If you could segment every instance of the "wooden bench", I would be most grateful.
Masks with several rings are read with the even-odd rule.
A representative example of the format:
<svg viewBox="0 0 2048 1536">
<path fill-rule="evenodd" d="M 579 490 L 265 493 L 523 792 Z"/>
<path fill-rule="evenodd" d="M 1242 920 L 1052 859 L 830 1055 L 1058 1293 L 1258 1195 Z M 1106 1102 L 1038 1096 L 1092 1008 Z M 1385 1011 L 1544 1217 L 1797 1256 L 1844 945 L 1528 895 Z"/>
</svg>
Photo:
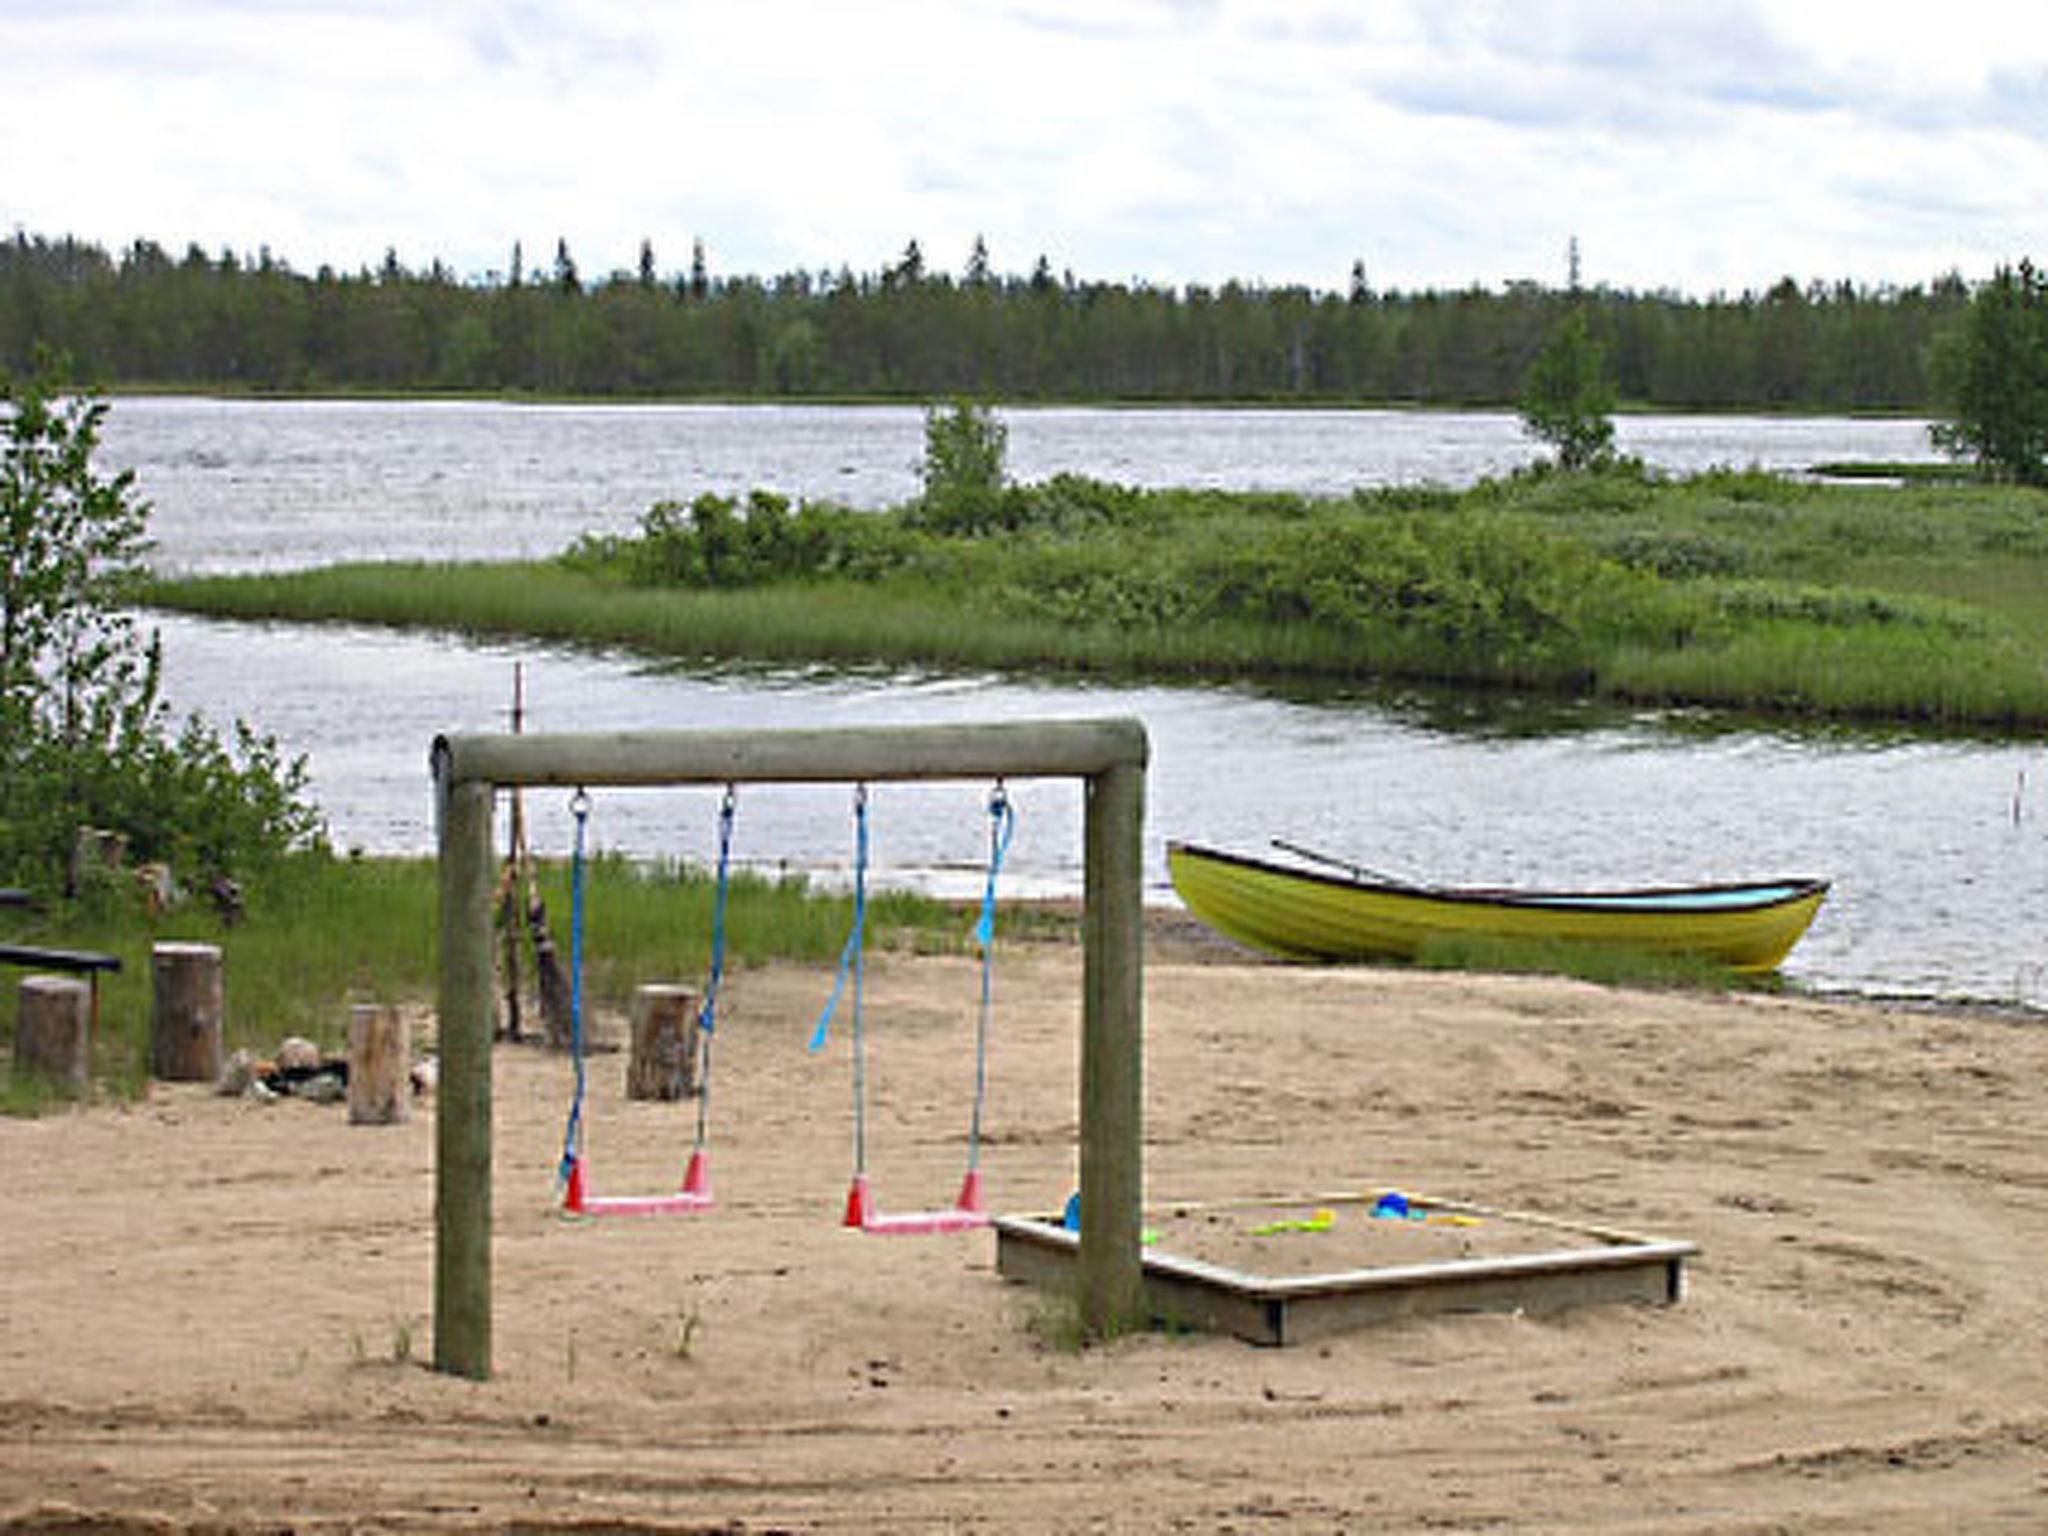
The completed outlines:
<svg viewBox="0 0 2048 1536">
<path fill-rule="evenodd" d="M 109 953 L 62 948 L 0 943 L 0 964 L 29 968 L 85 973 L 118 972 L 123 967 L 120 957 Z"/>
</svg>

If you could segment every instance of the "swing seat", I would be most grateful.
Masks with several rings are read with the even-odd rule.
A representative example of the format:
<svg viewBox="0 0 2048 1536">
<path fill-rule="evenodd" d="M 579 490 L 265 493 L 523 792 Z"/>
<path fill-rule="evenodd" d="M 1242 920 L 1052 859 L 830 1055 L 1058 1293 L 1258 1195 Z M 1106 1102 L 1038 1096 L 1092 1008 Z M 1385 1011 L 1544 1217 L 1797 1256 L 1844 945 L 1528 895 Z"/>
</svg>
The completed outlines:
<svg viewBox="0 0 2048 1536">
<path fill-rule="evenodd" d="M 712 1209 L 715 1203 L 709 1180 L 708 1161 L 702 1149 L 692 1152 L 680 1191 L 664 1195 L 595 1197 L 587 1193 L 582 1158 L 571 1164 L 562 1207 L 564 1214 L 574 1216 L 687 1214 Z"/>
<path fill-rule="evenodd" d="M 715 1007 L 724 967 L 726 902 L 729 889 L 731 835 L 737 801 L 729 784 L 720 813 L 720 843 L 717 893 L 714 909 L 711 972 L 705 999 L 696 1021 L 702 1050 L 696 1143 L 688 1160 L 679 1191 L 647 1196 L 592 1196 L 588 1190 L 583 1157 L 582 1122 L 586 1085 L 583 1021 L 584 872 L 589 801 L 580 787 L 570 803 L 576 826 L 572 864 L 571 1035 L 576 1072 L 575 1094 L 564 1139 L 561 1211 L 567 1216 L 687 1214 L 711 1210 L 715 1203 L 711 1190 L 707 1153 L 710 1045 Z"/>
<path fill-rule="evenodd" d="M 984 1206 L 981 1175 L 978 1170 L 969 1170 L 953 1207 L 939 1210 L 882 1214 L 873 1202 L 866 1174 L 856 1174 L 849 1192 L 843 1225 L 870 1235 L 925 1235 L 976 1230 L 990 1226 L 990 1217 Z"/>
<path fill-rule="evenodd" d="M 976 1033 L 975 1102 L 969 1137 L 968 1169 L 953 1207 L 945 1209 L 885 1214 L 874 1204 L 866 1172 L 866 1093 L 863 990 L 869 830 L 866 785 L 857 786 L 855 800 L 854 916 L 852 929 L 842 951 L 838 975 L 809 1045 L 814 1054 L 825 1047 L 829 1026 L 850 975 L 852 982 L 853 1077 L 855 1128 L 855 1170 L 842 1221 L 844 1227 L 873 1235 L 921 1235 L 978 1230 L 992 1224 L 984 1202 L 978 1162 L 985 1091 L 988 1027 L 990 1010 L 996 879 L 1015 819 L 1000 782 L 991 800 L 990 860 L 981 920 L 975 929 L 983 953 L 981 1003 Z"/>
</svg>

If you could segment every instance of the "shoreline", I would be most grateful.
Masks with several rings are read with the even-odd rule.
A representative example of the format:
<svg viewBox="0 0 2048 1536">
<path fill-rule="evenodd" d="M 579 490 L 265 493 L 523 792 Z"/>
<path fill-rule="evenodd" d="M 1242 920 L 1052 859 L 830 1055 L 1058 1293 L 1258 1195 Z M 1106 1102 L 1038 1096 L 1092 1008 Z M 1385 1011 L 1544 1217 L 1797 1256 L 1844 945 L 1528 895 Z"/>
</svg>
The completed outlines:
<svg viewBox="0 0 2048 1536">
<path fill-rule="evenodd" d="M 1577 978 L 1549 973 L 1454 971 L 1367 961 L 1352 965 L 1318 965 L 1287 961 L 1263 955 L 1209 929 L 1184 908 L 1147 904 L 1144 911 L 1147 962 L 1179 966 L 1244 966 L 1296 972 L 1351 971 L 1408 975 L 1458 975 L 1505 980 L 1521 975 L 1571 981 Z M 1722 991 L 1687 988 L 1639 988 L 1624 984 L 1613 990 L 1671 991 L 1684 996 L 1798 1001 L 1889 1011 L 1986 1018 L 2020 1024 L 2048 1025 L 2048 1008 L 2024 1000 L 1856 991 L 1838 987 L 1808 988 L 1792 983 L 1776 986 L 1766 984 L 1734 986 Z M 1073 897 L 1014 901 L 1007 904 L 1050 914 L 1078 928 L 1081 902 Z M 1043 942 L 1079 942 L 1077 933 L 1070 939 L 1048 939 Z M 1038 942 L 1029 936 L 1020 942 Z"/>
</svg>

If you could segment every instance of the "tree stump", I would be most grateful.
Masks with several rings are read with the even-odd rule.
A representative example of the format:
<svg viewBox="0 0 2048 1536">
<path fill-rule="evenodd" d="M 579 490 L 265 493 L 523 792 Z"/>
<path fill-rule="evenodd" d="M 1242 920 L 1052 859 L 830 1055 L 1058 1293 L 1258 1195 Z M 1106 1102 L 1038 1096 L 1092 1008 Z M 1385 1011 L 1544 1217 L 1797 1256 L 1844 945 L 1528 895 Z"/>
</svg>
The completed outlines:
<svg viewBox="0 0 2048 1536">
<path fill-rule="evenodd" d="M 631 1041 L 626 1083 L 627 1096 L 632 1099 L 673 1101 L 697 1092 L 697 996 L 691 988 L 676 984 L 646 984 L 636 987 L 631 1010 Z"/>
<path fill-rule="evenodd" d="M 91 987 L 87 981 L 52 975 L 30 975 L 21 982 L 14 1050 L 15 1071 L 38 1073 L 82 1097 L 89 1086 L 90 1054 Z"/>
<path fill-rule="evenodd" d="M 407 1120 L 410 1056 L 409 1028 L 396 1009 L 389 1005 L 357 1005 L 352 1009 L 349 1027 L 348 1119 L 351 1124 L 395 1124 Z"/>
<path fill-rule="evenodd" d="M 159 942 L 153 946 L 152 1076 L 169 1081 L 217 1081 L 223 1070 L 224 985 L 222 953 L 218 946 L 203 943 Z"/>
<path fill-rule="evenodd" d="M 117 832 L 80 825 L 75 830 L 73 847 L 67 877 L 67 894 L 75 895 L 96 880 L 113 878 L 126 866 L 127 838 Z"/>
</svg>

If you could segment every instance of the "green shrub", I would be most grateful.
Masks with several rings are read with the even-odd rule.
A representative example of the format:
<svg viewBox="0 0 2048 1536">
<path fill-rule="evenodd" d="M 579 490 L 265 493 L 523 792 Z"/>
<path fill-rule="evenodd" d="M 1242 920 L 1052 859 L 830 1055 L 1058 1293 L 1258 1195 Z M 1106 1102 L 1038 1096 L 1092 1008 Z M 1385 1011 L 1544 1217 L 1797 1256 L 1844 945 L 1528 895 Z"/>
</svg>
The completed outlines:
<svg viewBox="0 0 2048 1536">
<path fill-rule="evenodd" d="M 1519 407 L 1524 429 L 1555 448 L 1559 467 L 1569 472 L 1598 467 L 1613 454 L 1615 392 L 1605 369 L 1604 349 L 1592 336 L 1584 307 L 1574 309 L 1554 329 L 1525 376 Z"/>
<path fill-rule="evenodd" d="M 52 892 L 67 888 L 76 830 L 85 825 L 115 833 L 135 860 L 168 862 L 182 878 L 210 880 L 257 875 L 292 850 L 321 845 L 319 813 L 304 802 L 304 764 L 284 761 L 274 741 L 236 723 L 232 745 L 195 714 L 178 727 L 160 694 L 161 652 L 154 636 L 144 636 L 129 604 L 141 581 L 149 508 L 134 497 L 130 474 L 102 477 L 93 461 L 109 407 L 91 391 L 71 391 L 62 362 L 46 355 L 26 382 L 5 381 L 6 439 L 0 466 L 0 878 Z"/>
<path fill-rule="evenodd" d="M 921 477 L 923 493 L 919 510 L 924 526 L 954 532 L 986 531 L 999 526 L 1006 476 L 1007 430 L 988 407 L 960 400 L 948 409 L 931 408 L 926 411 Z"/>
</svg>

